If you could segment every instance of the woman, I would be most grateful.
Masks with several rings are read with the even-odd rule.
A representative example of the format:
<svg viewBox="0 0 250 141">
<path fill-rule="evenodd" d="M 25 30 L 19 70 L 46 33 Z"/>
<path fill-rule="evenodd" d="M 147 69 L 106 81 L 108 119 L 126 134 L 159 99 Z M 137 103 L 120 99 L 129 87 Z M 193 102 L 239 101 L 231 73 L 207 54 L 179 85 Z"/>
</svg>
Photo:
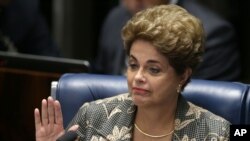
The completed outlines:
<svg viewBox="0 0 250 141">
<path fill-rule="evenodd" d="M 120 140 L 147 141 L 186 140 L 210 140 L 214 139 L 223 140 L 228 140 L 229 136 L 229 122 L 222 118 L 185 100 L 180 93 L 189 81 L 192 73 L 201 60 L 203 49 L 204 35 L 202 26 L 200 21 L 185 10 L 175 5 L 165 5 L 151 8 L 138 13 L 127 23 L 123 29 L 122 34 L 125 46 L 128 56 L 128 63 L 127 78 L 129 93 L 85 104 L 81 108 L 70 124 L 71 130 L 76 130 L 80 140 L 102 141 L 105 140 L 115 141 Z M 48 98 L 48 105 L 46 99 L 42 103 L 42 120 L 40 116 L 38 109 L 35 110 L 36 136 L 36 140 L 54 140 L 64 133 L 60 108 L 58 101 L 53 102 L 52 98 Z"/>
</svg>

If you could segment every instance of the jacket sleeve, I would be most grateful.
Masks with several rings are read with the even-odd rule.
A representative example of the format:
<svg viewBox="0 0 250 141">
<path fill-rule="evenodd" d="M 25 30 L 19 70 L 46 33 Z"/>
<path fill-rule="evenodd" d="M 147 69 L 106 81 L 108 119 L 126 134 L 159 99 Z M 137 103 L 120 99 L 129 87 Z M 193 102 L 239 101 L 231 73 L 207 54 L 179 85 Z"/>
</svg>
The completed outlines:
<svg viewBox="0 0 250 141">
<path fill-rule="evenodd" d="M 85 137 L 86 128 L 88 125 L 88 121 L 86 119 L 87 110 L 89 106 L 89 103 L 85 103 L 79 110 L 75 116 L 74 117 L 72 121 L 71 121 L 66 129 L 66 131 L 72 126 L 76 124 L 80 125 L 79 126 L 78 131 L 77 129 L 77 133 L 80 138 L 80 139 L 84 139 Z"/>
</svg>

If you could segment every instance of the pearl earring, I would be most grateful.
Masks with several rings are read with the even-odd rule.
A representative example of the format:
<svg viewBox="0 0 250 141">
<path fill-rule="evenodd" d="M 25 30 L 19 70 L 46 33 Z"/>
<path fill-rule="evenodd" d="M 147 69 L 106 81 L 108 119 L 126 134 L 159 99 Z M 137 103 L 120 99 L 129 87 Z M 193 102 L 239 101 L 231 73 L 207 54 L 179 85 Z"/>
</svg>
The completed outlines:
<svg viewBox="0 0 250 141">
<path fill-rule="evenodd" d="M 181 93 L 181 91 L 182 85 L 180 83 L 177 88 L 177 93 Z"/>
</svg>

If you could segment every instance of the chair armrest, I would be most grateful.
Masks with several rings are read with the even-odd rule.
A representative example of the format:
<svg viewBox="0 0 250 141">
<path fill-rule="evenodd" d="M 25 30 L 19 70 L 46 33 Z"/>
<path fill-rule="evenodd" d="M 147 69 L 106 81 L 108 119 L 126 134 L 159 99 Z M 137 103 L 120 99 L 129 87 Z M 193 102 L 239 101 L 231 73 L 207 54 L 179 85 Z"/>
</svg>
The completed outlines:
<svg viewBox="0 0 250 141">
<path fill-rule="evenodd" d="M 56 99 L 56 92 L 58 81 L 52 81 L 51 84 L 51 95 L 53 99 Z"/>
</svg>

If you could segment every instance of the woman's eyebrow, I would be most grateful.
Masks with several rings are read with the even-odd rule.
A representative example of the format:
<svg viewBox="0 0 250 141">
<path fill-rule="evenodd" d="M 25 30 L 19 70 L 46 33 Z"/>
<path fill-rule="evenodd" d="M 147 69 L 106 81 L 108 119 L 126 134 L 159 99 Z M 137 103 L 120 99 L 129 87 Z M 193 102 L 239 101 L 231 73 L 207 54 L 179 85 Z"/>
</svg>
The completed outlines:
<svg viewBox="0 0 250 141">
<path fill-rule="evenodd" d="M 151 60 L 147 60 L 147 63 L 156 63 L 160 64 L 161 63 L 157 60 L 149 59 Z"/>
<path fill-rule="evenodd" d="M 136 60 L 137 60 L 135 56 L 131 54 L 130 53 L 129 58 Z"/>
</svg>

